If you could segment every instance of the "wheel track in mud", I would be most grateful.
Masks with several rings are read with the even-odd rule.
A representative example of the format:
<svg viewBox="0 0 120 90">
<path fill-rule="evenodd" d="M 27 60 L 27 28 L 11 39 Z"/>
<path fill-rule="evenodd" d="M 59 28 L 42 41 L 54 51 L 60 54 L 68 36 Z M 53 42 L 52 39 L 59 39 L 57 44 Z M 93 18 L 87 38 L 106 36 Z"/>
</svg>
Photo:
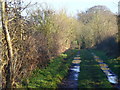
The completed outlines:
<svg viewBox="0 0 120 90">
<path fill-rule="evenodd" d="M 81 62 L 80 58 L 81 60 L 80 56 L 80 52 L 79 50 L 76 56 L 75 56 L 70 67 L 68 72 L 68 76 L 64 79 L 60 85 L 58 85 L 58 89 L 65 88 L 71 88 L 75 90 L 79 89 L 78 88 L 78 78 L 80 71 L 80 62 Z"/>
<path fill-rule="evenodd" d="M 98 63 L 101 69 L 105 74 L 107 76 L 108 80 L 114 88 L 118 89 L 119 90 L 120 90 L 120 83 L 118 81 L 118 76 L 113 72 L 112 71 L 108 66 L 106 63 L 105 64 L 103 60 L 102 60 L 97 56 L 93 53 L 92 54 L 94 58 Z"/>
</svg>

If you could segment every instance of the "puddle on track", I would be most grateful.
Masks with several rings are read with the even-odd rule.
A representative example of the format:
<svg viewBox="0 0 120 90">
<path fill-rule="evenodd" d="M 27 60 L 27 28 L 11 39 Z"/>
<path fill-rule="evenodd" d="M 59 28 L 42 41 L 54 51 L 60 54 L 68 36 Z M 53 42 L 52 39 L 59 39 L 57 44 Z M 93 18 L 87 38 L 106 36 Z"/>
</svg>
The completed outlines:
<svg viewBox="0 0 120 90">
<path fill-rule="evenodd" d="M 72 64 L 70 68 L 69 67 L 68 75 L 62 82 L 60 85 L 57 86 L 60 88 L 72 88 L 74 90 L 78 90 L 78 78 L 80 71 L 80 62 L 81 62 L 79 53 L 81 52 L 78 52 L 78 53 L 72 62 Z"/>
<path fill-rule="evenodd" d="M 107 64 L 102 61 L 104 60 L 102 60 L 97 56 L 93 53 L 91 54 L 93 55 L 95 59 L 98 63 L 100 66 L 100 67 L 104 73 L 105 73 L 107 77 L 109 82 L 116 88 L 120 90 L 120 86 L 118 82 L 118 76 L 110 70 L 110 69 Z"/>
</svg>

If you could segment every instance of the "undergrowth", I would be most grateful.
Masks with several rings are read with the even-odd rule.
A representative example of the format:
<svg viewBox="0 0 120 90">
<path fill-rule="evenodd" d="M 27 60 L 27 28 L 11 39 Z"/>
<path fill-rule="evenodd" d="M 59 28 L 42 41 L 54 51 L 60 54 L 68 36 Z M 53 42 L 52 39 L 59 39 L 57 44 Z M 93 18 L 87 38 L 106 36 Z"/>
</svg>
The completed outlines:
<svg viewBox="0 0 120 90">
<path fill-rule="evenodd" d="M 57 86 L 60 82 L 61 84 L 62 79 L 67 75 L 69 67 L 71 63 L 73 57 L 77 52 L 79 50 L 69 50 L 67 51 L 56 58 L 55 58 L 51 60 L 50 59 L 50 64 L 46 67 L 43 69 L 38 69 L 38 68 L 34 71 L 33 72 L 30 78 L 29 76 L 28 78 L 23 80 L 23 82 L 24 82 L 28 83 L 26 84 L 23 83 L 23 87 L 30 88 L 57 88 Z"/>
</svg>

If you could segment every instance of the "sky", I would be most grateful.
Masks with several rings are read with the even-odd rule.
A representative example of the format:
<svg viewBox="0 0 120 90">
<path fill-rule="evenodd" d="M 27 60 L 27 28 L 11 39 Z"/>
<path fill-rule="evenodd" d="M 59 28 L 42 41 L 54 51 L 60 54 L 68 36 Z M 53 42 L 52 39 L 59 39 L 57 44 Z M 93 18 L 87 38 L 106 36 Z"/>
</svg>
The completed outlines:
<svg viewBox="0 0 120 90">
<path fill-rule="evenodd" d="M 118 3 L 120 0 L 25 0 L 26 3 L 31 2 L 32 3 L 39 2 L 37 3 L 42 3 L 46 2 L 49 6 L 55 10 L 59 10 L 64 9 L 68 12 L 66 13 L 74 16 L 76 15 L 78 11 L 85 11 L 91 7 L 95 6 L 96 5 L 104 5 L 108 7 L 113 13 L 117 13 L 118 11 Z"/>
</svg>

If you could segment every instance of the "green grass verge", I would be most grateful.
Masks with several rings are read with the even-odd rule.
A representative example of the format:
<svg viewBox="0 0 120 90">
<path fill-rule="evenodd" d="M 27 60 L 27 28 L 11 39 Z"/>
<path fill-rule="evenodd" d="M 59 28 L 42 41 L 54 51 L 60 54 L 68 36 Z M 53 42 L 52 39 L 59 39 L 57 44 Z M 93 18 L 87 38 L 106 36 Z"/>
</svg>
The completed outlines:
<svg viewBox="0 0 120 90">
<path fill-rule="evenodd" d="M 119 79 L 120 77 L 120 58 L 115 58 L 111 56 L 107 56 L 106 53 L 106 52 L 95 50 L 90 50 L 93 52 L 98 56 L 100 57 L 100 59 L 104 60 L 104 61 L 113 72 L 118 75 Z"/>
<path fill-rule="evenodd" d="M 27 85 L 23 85 L 23 87 L 30 88 L 57 88 L 57 86 L 67 74 L 69 67 L 74 56 L 77 52 L 79 50 L 69 50 L 67 51 L 66 52 L 62 54 L 58 57 L 54 59 L 50 60 L 50 63 L 46 68 L 42 69 L 37 69 L 34 71 L 33 72 L 31 76 L 32 77 L 26 78 L 28 79 L 23 81 L 27 81 Z"/>
<path fill-rule="evenodd" d="M 80 54 L 82 61 L 80 64 L 81 70 L 79 76 L 79 88 L 112 88 L 111 84 L 109 83 L 105 74 L 103 73 L 98 64 L 94 59 L 90 52 L 89 52 L 86 50 L 80 50 Z"/>
</svg>

